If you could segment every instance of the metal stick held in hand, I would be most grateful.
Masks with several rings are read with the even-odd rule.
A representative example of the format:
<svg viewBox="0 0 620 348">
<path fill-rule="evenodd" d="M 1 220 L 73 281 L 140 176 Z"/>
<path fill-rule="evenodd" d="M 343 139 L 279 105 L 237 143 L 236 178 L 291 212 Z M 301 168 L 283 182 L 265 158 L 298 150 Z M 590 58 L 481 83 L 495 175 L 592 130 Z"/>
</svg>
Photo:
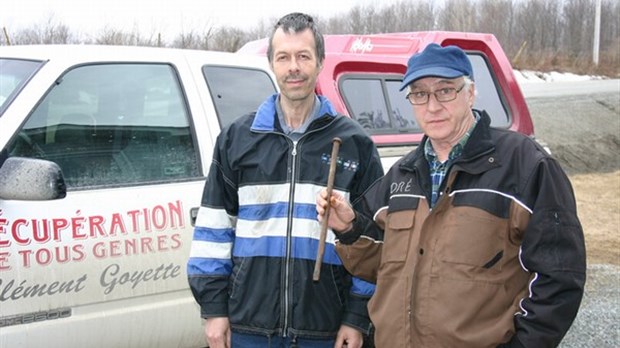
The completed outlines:
<svg viewBox="0 0 620 348">
<path fill-rule="evenodd" d="M 331 202 L 331 195 L 333 188 L 337 164 L 337 160 L 341 139 L 335 136 L 332 141 L 332 150 L 327 185 L 326 191 L 327 197 L 326 196 L 327 203 L 321 225 L 320 236 L 317 253 L 313 276 L 313 281 L 318 281 L 320 277 L 321 267 L 324 254 L 328 224 Z"/>
</svg>

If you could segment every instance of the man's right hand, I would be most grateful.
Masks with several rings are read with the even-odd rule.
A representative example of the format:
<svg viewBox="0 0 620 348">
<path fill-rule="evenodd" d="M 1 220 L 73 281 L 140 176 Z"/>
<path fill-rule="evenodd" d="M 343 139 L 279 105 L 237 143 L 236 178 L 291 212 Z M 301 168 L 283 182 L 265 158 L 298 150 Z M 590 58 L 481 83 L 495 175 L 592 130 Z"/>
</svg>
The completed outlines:
<svg viewBox="0 0 620 348">
<path fill-rule="evenodd" d="M 213 318 L 207 318 L 205 326 L 205 335 L 209 348 L 231 348 L 231 335 L 229 319 L 226 317 L 215 317 Z"/>
<path fill-rule="evenodd" d="M 353 209 L 350 205 L 340 193 L 332 191 L 328 225 L 334 232 L 341 233 L 348 232 L 352 227 L 352 223 L 355 218 L 355 213 Z M 320 223 L 323 220 L 327 206 L 327 189 L 322 189 L 317 196 L 316 203 L 316 208 L 318 215 L 317 217 Z"/>
</svg>

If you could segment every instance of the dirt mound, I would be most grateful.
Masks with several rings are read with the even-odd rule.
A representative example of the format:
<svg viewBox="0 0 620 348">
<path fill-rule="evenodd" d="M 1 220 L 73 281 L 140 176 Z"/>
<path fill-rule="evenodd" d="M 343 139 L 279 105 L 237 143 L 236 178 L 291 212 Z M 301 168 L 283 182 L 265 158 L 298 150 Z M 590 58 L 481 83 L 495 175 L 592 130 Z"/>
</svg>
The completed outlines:
<svg viewBox="0 0 620 348">
<path fill-rule="evenodd" d="M 620 188 L 620 170 L 612 173 L 597 173 L 573 175 L 569 176 L 574 189 L 577 203 L 577 212 L 584 231 L 587 252 L 588 264 L 607 264 L 620 265 L 620 239 L 618 235 L 620 223 L 620 199 L 618 195 Z"/>
<path fill-rule="evenodd" d="M 557 158 L 568 174 L 595 173 L 607 173 L 620 170 L 620 99 L 617 93 L 571 96 L 559 100 L 555 98 L 535 98 L 527 100 L 534 125 L 536 137 L 548 145 L 553 156 Z"/>
<path fill-rule="evenodd" d="M 589 140 L 587 144 L 577 144 L 573 143 L 563 144 L 550 144 L 553 155 L 560 162 L 562 166 L 568 174 L 597 173 L 608 173 L 620 170 L 619 156 L 620 152 L 620 139 L 618 135 L 607 134 L 593 140 Z"/>
</svg>

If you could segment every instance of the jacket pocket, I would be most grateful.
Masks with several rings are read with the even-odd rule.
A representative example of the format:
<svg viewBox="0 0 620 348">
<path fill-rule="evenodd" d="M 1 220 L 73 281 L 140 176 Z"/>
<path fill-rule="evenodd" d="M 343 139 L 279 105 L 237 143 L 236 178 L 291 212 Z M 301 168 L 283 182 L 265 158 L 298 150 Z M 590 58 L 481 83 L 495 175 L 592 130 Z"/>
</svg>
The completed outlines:
<svg viewBox="0 0 620 348">
<path fill-rule="evenodd" d="M 508 221 L 482 211 L 469 208 L 456 208 L 450 214 L 437 239 L 436 250 L 439 261 L 473 267 L 479 269 L 500 271 L 504 262 L 506 233 L 508 233 Z"/>
<path fill-rule="evenodd" d="M 229 279 L 229 297 L 233 298 L 237 297 L 239 291 L 239 287 L 245 282 L 247 281 L 246 271 L 247 267 L 245 266 L 249 258 L 237 258 L 240 262 L 233 267 L 233 271 L 231 276 Z"/>
<path fill-rule="evenodd" d="M 377 347 L 405 348 L 410 347 L 411 341 L 411 294 L 412 278 L 407 276 L 381 276 L 378 279 L 375 293 L 369 302 L 368 307 L 370 318 L 375 326 L 375 343 Z"/>
<path fill-rule="evenodd" d="M 387 221 L 384 238 L 384 243 L 382 255 L 383 262 L 405 262 L 412 236 L 415 216 L 415 210 L 403 210 L 405 211 L 400 211 L 389 213 L 387 217 Z"/>
</svg>

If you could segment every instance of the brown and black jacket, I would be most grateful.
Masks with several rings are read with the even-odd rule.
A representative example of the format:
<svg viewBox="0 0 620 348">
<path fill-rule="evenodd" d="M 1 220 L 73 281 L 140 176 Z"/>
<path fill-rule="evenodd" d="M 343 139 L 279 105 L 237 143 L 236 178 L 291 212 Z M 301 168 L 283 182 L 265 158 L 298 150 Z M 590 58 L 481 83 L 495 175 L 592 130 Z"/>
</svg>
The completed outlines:
<svg viewBox="0 0 620 348">
<path fill-rule="evenodd" d="M 363 197 L 364 209 L 358 213 L 351 232 L 340 235 L 337 250 L 347 269 L 355 275 L 376 283 L 376 291 L 369 304 L 369 312 L 376 329 L 375 343 L 378 348 L 415 347 L 556 347 L 575 318 L 583 294 L 586 268 L 583 231 L 577 217 L 575 199 L 570 182 L 558 163 L 532 139 L 508 130 L 490 128 L 488 114 L 483 113 L 460 158 L 453 162 L 440 189 L 441 195 L 433 209 L 429 208 L 431 193 L 429 166 L 423 153 L 425 138 L 417 150 L 404 157 L 391 168 L 384 178 L 373 185 Z"/>
</svg>

